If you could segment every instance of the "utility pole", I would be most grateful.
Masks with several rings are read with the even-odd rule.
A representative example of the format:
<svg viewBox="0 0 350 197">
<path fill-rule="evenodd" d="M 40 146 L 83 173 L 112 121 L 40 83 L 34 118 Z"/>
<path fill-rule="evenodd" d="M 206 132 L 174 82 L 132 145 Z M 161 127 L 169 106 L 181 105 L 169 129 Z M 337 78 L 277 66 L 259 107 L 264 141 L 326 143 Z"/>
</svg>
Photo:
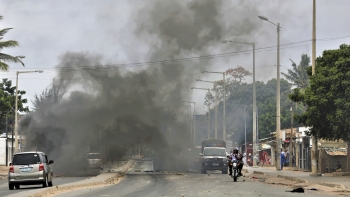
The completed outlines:
<svg viewBox="0 0 350 197">
<path fill-rule="evenodd" d="M 289 165 L 292 166 L 293 166 L 293 155 L 295 155 L 291 153 L 294 153 L 293 144 L 293 102 L 292 105 L 290 109 L 291 113 L 291 127 L 289 147 Z"/>
<path fill-rule="evenodd" d="M 246 131 L 246 108 L 244 105 L 244 118 L 245 132 L 245 152 L 247 155 L 247 146 Z"/>
<path fill-rule="evenodd" d="M 315 73 L 316 59 L 316 0 L 313 0 L 313 13 L 312 32 L 312 75 L 316 74 Z M 312 175 L 318 175 L 318 173 L 317 166 L 318 168 L 317 161 L 317 136 L 312 136 L 311 161 L 311 165 Z"/>
</svg>

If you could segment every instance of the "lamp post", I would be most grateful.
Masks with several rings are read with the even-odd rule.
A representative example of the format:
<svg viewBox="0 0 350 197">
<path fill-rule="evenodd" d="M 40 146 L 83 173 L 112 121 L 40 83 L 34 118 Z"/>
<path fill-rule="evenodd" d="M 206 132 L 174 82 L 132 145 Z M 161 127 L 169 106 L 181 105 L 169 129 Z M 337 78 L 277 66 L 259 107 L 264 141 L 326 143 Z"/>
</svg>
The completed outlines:
<svg viewBox="0 0 350 197">
<path fill-rule="evenodd" d="M 208 101 L 208 139 L 210 139 L 210 98 Z M 194 89 L 207 90 L 210 96 L 211 93 L 209 88 L 201 88 L 191 87 L 191 89 Z"/>
<path fill-rule="evenodd" d="M 235 43 L 242 44 L 251 45 L 253 50 L 253 156 L 257 155 L 256 154 L 257 148 L 257 117 L 256 98 L 256 91 L 255 72 L 255 43 L 253 42 L 244 42 L 228 40 L 224 40 L 223 43 Z M 253 160 L 253 166 L 257 166 L 256 160 Z"/>
<path fill-rule="evenodd" d="M 268 20 L 269 19 L 263 16 L 257 16 L 262 20 L 264 20 L 269 22 L 277 27 L 277 72 L 277 82 L 276 101 L 276 130 L 277 154 L 276 170 L 281 170 L 281 162 L 280 158 L 281 148 L 280 129 L 280 27 L 281 29 L 279 22 L 277 25 L 274 23 Z"/>
<path fill-rule="evenodd" d="M 190 136 L 192 132 L 191 131 L 191 106 L 189 105 L 181 105 L 181 107 L 186 109 L 187 111 L 188 109 L 189 115 L 189 130 Z"/>
<path fill-rule="evenodd" d="M 181 101 L 181 102 L 193 104 L 194 105 L 193 112 L 193 142 L 195 147 L 195 137 L 196 129 L 196 125 L 195 114 L 196 116 L 195 111 L 195 102 L 185 101 Z"/>
<path fill-rule="evenodd" d="M 226 87 L 225 76 L 225 72 L 218 72 L 206 71 L 201 72 L 204 73 L 211 73 L 222 74 L 223 76 L 223 140 L 226 141 L 226 108 L 225 110 L 226 106 Z"/>
<path fill-rule="evenodd" d="M 19 152 L 18 151 L 18 75 L 22 73 L 32 73 L 36 72 L 40 73 L 44 72 L 41 70 L 37 70 L 33 71 L 17 71 L 16 74 L 16 91 L 15 108 L 15 129 L 14 127 L 15 133 L 15 153 Z"/>
<path fill-rule="evenodd" d="M 217 112 L 218 98 L 218 94 L 217 89 L 215 83 L 218 83 L 214 81 L 209 81 L 198 79 L 194 80 L 197 81 L 198 81 L 210 83 L 214 84 L 215 96 L 215 139 L 218 139 L 217 134 L 218 133 L 217 130 Z"/>
</svg>

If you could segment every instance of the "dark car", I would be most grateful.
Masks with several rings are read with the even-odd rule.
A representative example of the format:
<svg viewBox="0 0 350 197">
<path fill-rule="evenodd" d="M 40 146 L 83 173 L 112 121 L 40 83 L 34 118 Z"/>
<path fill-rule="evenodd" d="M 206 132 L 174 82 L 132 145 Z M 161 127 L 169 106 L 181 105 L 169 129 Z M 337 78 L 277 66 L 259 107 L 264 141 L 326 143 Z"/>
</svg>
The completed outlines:
<svg viewBox="0 0 350 197">
<path fill-rule="evenodd" d="M 48 160 L 46 154 L 42 152 L 21 152 L 13 155 L 12 163 L 10 165 L 8 176 L 8 185 L 10 190 L 13 190 L 14 188 L 19 189 L 21 185 L 28 185 L 41 184 L 45 187 L 53 185 L 53 171 L 51 165 L 55 162 L 52 160 Z"/>
<path fill-rule="evenodd" d="M 100 153 L 88 153 L 87 157 L 88 159 L 89 165 L 91 169 L 99 169 L 103 170 L 103 167 L 101 155 Z"/>
</svg>

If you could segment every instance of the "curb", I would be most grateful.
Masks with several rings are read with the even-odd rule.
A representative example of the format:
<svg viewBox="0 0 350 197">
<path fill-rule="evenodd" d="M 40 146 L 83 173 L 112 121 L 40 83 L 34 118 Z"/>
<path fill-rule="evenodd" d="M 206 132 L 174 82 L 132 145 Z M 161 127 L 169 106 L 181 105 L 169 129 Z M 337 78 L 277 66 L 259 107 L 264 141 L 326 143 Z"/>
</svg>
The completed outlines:
<svg viewBox="0 0 350 197">
<path fill-rule="evenodd" d="M 332 183 L 326 182 L 321 182 L 323 183 L 319 183 L 319 185 L 323 185 L 324 186 L 336 188 L 341 189 L 347 189 L 346 186 L 345 186 L 341 184 Z"/>
<path fill-rule="evenodd" d="M 283 178 L 288 180 L 295 181 L 299 183 L 308 183 L 308 181 L 304 179 L 297 178 L 289 176 L 281 175 L 277 175 L 278 178 Z"/>
<path fill-rule="evenodd" d="M 85 183 L 69 185 L 65 185 L 53 187 L 49 188 L 31 195 L 29 196 L 45 196 L 45 195 L 53 193 L 58 190 L 66 191 L 70 190 L 73 191 L 78 189 L 84 187 L 102 186 L 105 184 L 112 184 L 114 180 L 115 181 L 119 180 L 120 176 L 121 177 L 134 166 L 135 162 L 135 160 L 130 160 L 124 165 L 120 167 L 125 167 L 125 169 L 119 172 L 115 172 L 115 175 L 106 179 L 89 183 Z"/>
</svg>

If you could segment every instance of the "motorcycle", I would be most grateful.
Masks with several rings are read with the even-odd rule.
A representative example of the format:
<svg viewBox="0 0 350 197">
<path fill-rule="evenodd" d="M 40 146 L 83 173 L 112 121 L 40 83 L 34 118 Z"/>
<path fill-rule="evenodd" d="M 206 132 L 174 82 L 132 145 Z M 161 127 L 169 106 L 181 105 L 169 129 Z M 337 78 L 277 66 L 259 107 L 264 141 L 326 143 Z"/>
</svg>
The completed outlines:
<svg viewBox="0 0 350 197">
<path fill-rule="evenodd" d="M 232 173 L 231 177 L 232 177 L 234 182 L 236 182 L 239 176 L 238 171 L 238 166 L 241 165 L 243 165 L 238 161 L 236 160 L 232 162 Z"/>
</svg>

